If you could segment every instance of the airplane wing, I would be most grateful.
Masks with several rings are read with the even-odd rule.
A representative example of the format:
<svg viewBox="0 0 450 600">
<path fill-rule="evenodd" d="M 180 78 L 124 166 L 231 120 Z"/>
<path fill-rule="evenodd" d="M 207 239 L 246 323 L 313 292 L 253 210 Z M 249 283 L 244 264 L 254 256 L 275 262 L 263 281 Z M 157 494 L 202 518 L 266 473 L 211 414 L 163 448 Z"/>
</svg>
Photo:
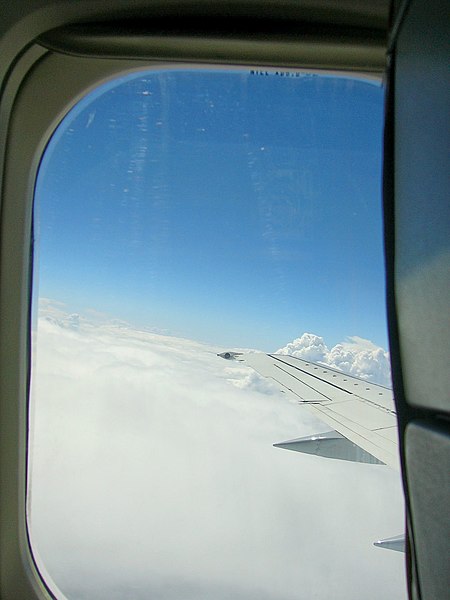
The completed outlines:
<svg viewBox="0 0 450 600">
<path fill-rule="evenodd" d="M 273 445 L 283 448 L 338 459 L 377 464 L 384 464 L 399 470 L 397 424 L 395 408 L 392 390 L 346 374 L 330 367 L 290 356 L 273 354 L 226 352 L 218 355 L 226 359 L 238 361 L 251 367 L 263 376 L 271 379 L 279 385 L 281 392 L 293 398 L 306 407 L 328 426 L 328 431 L 309 437 L 290 440 Z"/>
</svg>

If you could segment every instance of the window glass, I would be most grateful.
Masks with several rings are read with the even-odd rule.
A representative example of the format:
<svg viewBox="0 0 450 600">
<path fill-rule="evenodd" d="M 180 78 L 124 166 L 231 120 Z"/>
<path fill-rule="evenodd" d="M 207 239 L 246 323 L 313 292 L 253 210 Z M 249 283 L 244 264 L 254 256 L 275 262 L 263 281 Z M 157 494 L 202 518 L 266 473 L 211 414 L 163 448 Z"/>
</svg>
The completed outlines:
<svg viewBox="0 0 450 600">
<path fill-rule="evenodd" d="M 322 363 L 375 383 L 390 386 L 386 330 L 381 214 L 381 156 L 383 88 L 371 80 L 289 71 L 168 69 L 135 73 L 100 87 L 81 101 L 62 121 L 43 155 L 35 192 L 32 363 L 30 414 L 28 522 L 35 561 L 57 597 L 108 599 L 235 599 L 353 598 L 406 597 L 402 554 L 373 547 L 373 541 L 404 532 L 403 508 L 399 474 L 387 467 L 310 456 L 273 447 L 273 443 L 328 431 L 307 409 L 280 392 L 279 386 L 236 360 L 222 360 L 217 353 L 254 350 L 287 354 Z"/>
</svg>

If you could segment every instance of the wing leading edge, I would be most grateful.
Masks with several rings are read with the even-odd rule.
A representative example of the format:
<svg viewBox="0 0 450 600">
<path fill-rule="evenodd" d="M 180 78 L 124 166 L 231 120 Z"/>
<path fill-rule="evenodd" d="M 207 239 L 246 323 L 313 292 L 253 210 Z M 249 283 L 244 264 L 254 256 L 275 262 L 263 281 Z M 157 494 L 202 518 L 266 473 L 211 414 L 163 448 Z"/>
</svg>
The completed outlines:
<svg viewBox="0 0 450 600">
<path fill-rule="evenodd" d="M 309 437 L 274 444 L 278 447 L 333 458 L 376 464 L 384 464 L 399 470 L 397 424 L 393 393 L 389 388 L 371 383 L 326 366 L 290 356 L 259 353 L 240 353 L 227 352 L 218 355 L 226 359 L 239 361 L 251 367 L 260 374 L 271 379 L 279 385 L 281 391 L 305 406 L 332 430 Z"/>
</svg>

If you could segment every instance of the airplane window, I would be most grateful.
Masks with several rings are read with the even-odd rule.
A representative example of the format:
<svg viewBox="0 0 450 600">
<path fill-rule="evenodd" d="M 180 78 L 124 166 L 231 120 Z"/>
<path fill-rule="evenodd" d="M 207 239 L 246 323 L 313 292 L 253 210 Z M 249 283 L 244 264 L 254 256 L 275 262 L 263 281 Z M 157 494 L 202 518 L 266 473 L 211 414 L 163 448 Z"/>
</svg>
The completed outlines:
<svg viewBox="0 0 450 600">
<path fill-rule="evenodd" d="M 383 87 L 370 79 L 271 69 L 196 69 L 141 70 L 99 86 L 76 105 L 61 122 L 43 155 L 35 190 L 32 358 L 30 405 L 28 524 L 33 554 L 42 576 L 58 599 L 231 599 L 286 600 L 301 598 L 406 598 L 402 553 L 374 547 L 374 541 L 404 532 L 403 499 L 398 471 L 389 467 L 288 451 L 273 444 L 306 437 L 341 449 L 342 438 L 318 436 L 332 429 L 300 402 L 286 380 L 301 359 L 314 379 L 346 373 L 328 385 L 350 396 L 354 377 L 383 386 L 391 385 L 385 318 L 381 206 Z M 255 349 L 274 357 L 277 376 L 265 377 L 245 362 Z"/>
</svg>

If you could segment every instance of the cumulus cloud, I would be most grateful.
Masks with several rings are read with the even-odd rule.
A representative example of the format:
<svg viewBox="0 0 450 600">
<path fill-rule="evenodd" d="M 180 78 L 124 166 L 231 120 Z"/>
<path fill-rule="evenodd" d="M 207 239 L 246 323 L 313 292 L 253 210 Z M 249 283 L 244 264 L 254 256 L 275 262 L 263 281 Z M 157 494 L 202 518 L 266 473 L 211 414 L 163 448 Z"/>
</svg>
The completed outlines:
<svg viewBox="0 0 450 600">
<path fill-rule="evenodd" d="M 353 336 L 329 349 L 325 343 L 322 337 L 309 333 L 305 333 L 277 351 L 278 354 L 290 355 L 307 360 L 321 363 L 340 370 L 354 376 L 382 385 L 391 387 L 391 378 L 389 353 L 382 348 L 377 346 L 370 341 L 357 336 Z"/>
<path fill-rule="evenodd" d="M 63 595 L 71 599 L 132 599 L 287 600 L 302 598 L 354 598 L 405 597 L 402 556 L 373 548 L 372 540 L 401 532 L 403 523 L 399 476 L 387 468 L 330 461 L 273 448 L 272 443 L 317 432 L 317 423 L 301 408 L 284 400 L 277 390 L 247 367 L 217 358 L 216 353 L 225 350 L 188 340 L 138 330 L 102 319 L 95 321 L 64 313 L 63 307 L 49 303 L 43 308 L 34 333 L 31 403 L 29 523 L 34 552 Z"/>
<path fill-rule="evenodd" d="M 277 351 L 278 354 L 291 355 L 295 357 L 316 362 L 323 361 L 328 350 L 322 337 L 309 333 L 305 333 L 299 338 L 297 338 L 290 342 L 284 347 Z"/>
</svg>

